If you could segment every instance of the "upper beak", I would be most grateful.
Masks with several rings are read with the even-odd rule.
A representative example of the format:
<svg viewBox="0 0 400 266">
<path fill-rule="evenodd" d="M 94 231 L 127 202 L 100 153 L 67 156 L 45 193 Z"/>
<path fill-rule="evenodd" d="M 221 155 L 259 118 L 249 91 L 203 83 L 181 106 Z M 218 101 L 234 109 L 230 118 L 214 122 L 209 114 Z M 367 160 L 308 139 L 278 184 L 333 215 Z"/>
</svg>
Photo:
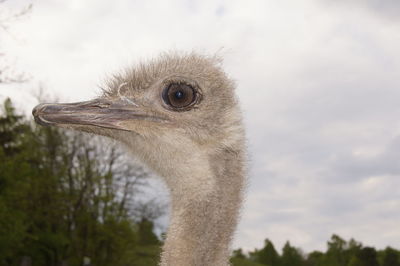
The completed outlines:
<svg viewBox="0 0 400 266">
<path fill-rule="evenodd" d="M 130 120 L 139 120 L 162 121 L 165 119 L 148 114 L 141 108 L 134 104 L 119 99 L 114 101 L 100 98 L 89 101 L 63 104 L 40 104 L 35 107 L 32 112 L 36 122 L 41 125 L 85 125 L 124 130 L 130 130 L 123 124 Z"/>
</svg>

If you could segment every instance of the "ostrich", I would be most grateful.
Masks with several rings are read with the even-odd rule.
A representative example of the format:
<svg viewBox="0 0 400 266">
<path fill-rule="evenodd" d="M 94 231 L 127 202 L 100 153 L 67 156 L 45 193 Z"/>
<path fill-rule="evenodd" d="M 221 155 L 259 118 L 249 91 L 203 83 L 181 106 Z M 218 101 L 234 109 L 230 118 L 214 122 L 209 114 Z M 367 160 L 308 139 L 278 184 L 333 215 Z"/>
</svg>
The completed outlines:
<svg viewBox="0 0 400 266">
<path fill-rule="evenodd" d="M 186 54 L 165 54 L 145 64 L 141 64 L 113 76 L 104 89 L 102 97 L 89 101 L 64 104 L 41 104 L 32 109 L 35 120 L 39 125 L 64 127 L 110 137 L 122 142 L 141 161 L 163 178 L 169 190 L 171 198 L 171 218 L 165 242 L 162 249 L 160 266 L 229 266 L 230 246 L 237 223 L 242 199 L 246 173 L 245 167 L 246 163 L 245 140 L 241 114 L 234 91 L 234 84 L 221 69 L 218 58 L 192 53 Z"/>
</svg>

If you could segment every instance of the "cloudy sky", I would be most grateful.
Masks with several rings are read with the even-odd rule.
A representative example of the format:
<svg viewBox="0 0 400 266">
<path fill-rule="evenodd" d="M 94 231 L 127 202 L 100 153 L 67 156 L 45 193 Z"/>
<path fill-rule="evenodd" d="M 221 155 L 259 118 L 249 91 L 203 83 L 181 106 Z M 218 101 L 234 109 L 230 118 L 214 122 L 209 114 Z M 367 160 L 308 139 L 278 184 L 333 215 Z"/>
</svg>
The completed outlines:
<svg viewBox="0 0 400 266">
<path fill-rule="evenodd" d="M 197 51 L 205 53 L 218 53 L 225 58 L 225 69 L 236 81 L 246 123 L 250 157 L 250 185 L 234 247 L 242 247 L 247 250 L 262 246 L 264 238 L 268 237 L 280 248 L 287 239 L 304 250 L 325 249 L 327 239 L 335 232 L 346 239 L 353 237 L 367 245 L 383 248 L 389 244 L 400 249 L 400 16 L 400 2 L 396 0 L 305 0 L 299 1 L 237 0 L 111 1 L 85 0 L 35 0 L 30 15 L 16 23 L 9 29 L 13 37 L 3 31 L 0 35 L 1 48 L 21 71 L 28 73 L 32 78 L 28 84 L 0 87 L 0 97 L 12 96 L 18 106 L 30 109 L 36 103 L 31 94 L 38 86 L 44 87 L 46 92 L 65 101 L 88 99 L 95 96 L 104 76 L 138 60 L 155 56 L 162 51 L 171 50 Z M 21 8 L 32 2 L 24 0 L 12 0 L 3 5 L 2 14 Z"/>
</svg>

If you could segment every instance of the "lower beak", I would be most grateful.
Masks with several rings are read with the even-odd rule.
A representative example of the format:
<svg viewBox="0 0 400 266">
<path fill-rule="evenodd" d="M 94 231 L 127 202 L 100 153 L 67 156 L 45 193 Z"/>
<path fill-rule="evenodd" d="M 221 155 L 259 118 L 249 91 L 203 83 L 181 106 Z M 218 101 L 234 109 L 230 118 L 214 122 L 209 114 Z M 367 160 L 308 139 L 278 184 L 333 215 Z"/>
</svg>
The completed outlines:
<svg viewBox="0 0 400 266">
<path fill-rule="evenodd" d="M 62 104 L 40 104 L 33 109 L 32 113 L 37 123 L 44 126 L 53 125 L 83 125 L 124 130 L 129 130 L 124 125 L 126 121 L 137 120 L 141 120 L 162 121 L 163 119 L 153 116 L 147 114 L 137 106 L 120 100 L 113 101 L 105 99 L 96 99 L 90 101 Z"/>
</svg>

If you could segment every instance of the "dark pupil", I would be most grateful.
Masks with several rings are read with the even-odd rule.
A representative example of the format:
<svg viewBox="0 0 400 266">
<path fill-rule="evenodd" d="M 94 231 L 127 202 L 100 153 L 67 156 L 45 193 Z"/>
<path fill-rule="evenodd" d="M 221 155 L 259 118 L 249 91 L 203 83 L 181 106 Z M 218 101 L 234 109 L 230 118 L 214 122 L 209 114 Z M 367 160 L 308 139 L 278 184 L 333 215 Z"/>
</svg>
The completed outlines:
<svg viewBox="0 0 400 266">
<path fill-rule="evenodd" d="M 184 92 L 180 91 L 176 91 L 175 94 L 175 98 L 178 99 L 182 99 L 184 96 Z"/>
</svg>

